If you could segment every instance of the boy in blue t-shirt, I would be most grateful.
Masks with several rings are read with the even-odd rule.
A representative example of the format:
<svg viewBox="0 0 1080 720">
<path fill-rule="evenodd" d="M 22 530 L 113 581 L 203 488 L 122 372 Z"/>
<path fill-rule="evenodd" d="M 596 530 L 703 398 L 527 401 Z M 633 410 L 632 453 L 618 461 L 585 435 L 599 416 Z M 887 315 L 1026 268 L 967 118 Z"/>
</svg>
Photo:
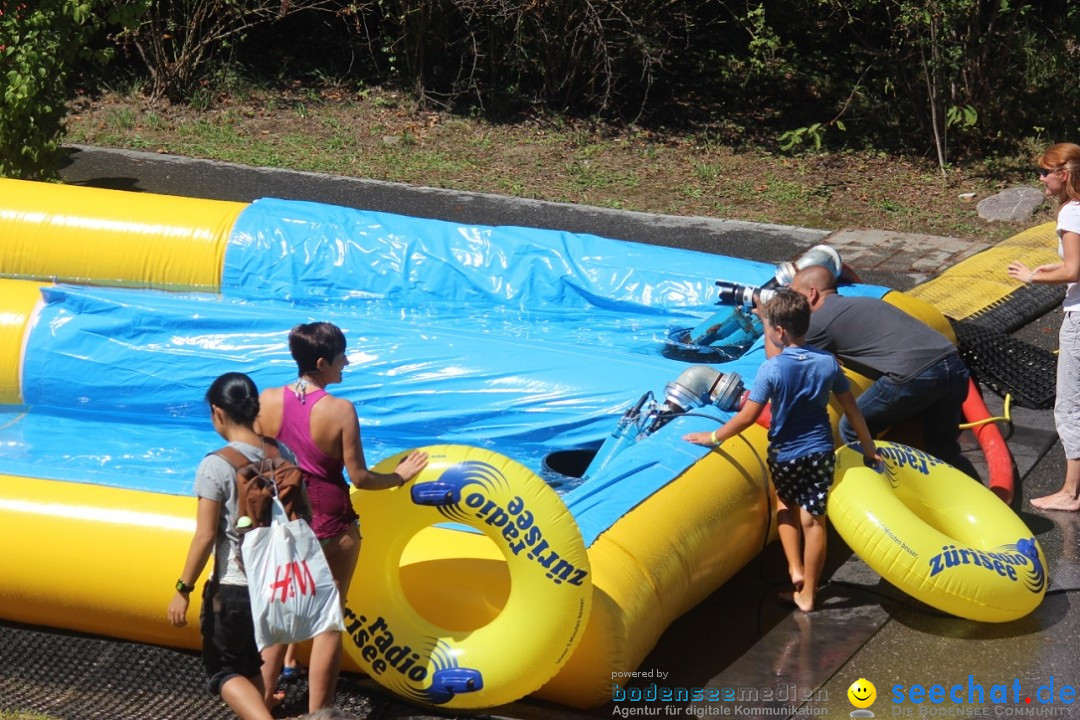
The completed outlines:
<svg viewBox="0 0 1080 720">
<path fill-rule="evenodd" d="M 857 434 L 867 463 L 877 466 L 881 459 L 840 366 L 834 355 L 802 343 L 810 323 L 810 307 L 805 297 L 789 290 L 781 290 L 762 309 L 767 360 L 760 367 L 746 402 L 740 411 L 718 430 L 686 434 L 684 439 L 699 445 L 717 446 L 751 426 L 771 400 L 771 423 L 769 433 L 768 464 L 779 502 L 777 515 L 778 529 L 794 588 L 790 598 L 803 612 L 813 611 L 815 592 L 824 566 L 826 545 L 825 502 L 833 480 L 835 462 L 833 434 L 827 411 L 830 392 L 834 393 Z"/>
</svg>

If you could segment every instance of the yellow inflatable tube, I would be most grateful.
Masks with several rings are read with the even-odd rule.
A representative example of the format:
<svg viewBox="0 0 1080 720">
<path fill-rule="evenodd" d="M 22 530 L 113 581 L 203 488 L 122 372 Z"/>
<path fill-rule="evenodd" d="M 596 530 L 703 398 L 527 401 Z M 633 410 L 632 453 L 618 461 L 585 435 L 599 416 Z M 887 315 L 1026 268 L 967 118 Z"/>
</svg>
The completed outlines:
<svg viewBox="0 0 1080 720">
<path fill-rule="evenodd" d="M 0 305 L 0 348 L 9 348 L 8 352 L 0 353 L 0 404 L 22 404 L 21 385 L 22 350 L 34 311 L 41 299 L 40 291 L 41 283 L 29 281 L 0 281 L 4 298 Z"/>
<path fill-rule="evenodd" d="M 828 515 L 833 525 L 856 554 L 885 579 L 926 604 L 957 616 L 984 622 L 1007 622 L 1027 615 L 1040 604 L 1047 588 L 1046 560 L 1034 535 L 1017 515 L 991 491 L 949 465 L 921 451 L 896 443 L 877 443 L 885 462 L 884 473 L 863 466 L 861 453 L 846 446 L 837 451 L 836 481 L 828 499 Z"/>
<path fill-rule="evenodd" d="M 193 606 L 187 629 L 175 630 L 165 620 L 165 611 L 172 596 L 178 564 L 185 557 L 195 526 L 196 499 L 82 484 L 0 475 L 0 515 L 4 528 L 5 547 L 4 582 L 0 584 L 0 613 L 7 620 L 176 647 L 199 648 L 197 594 L 192 594 Z"/>
<path fill-rule="evenodd" d="M 91 284 L 181 289 L 219 290 L 224 254 L 231 228 L 247 204 L 117 191 L 0 179 L 0 238 L 0 267 L 5 277 Z"/>
</svg>

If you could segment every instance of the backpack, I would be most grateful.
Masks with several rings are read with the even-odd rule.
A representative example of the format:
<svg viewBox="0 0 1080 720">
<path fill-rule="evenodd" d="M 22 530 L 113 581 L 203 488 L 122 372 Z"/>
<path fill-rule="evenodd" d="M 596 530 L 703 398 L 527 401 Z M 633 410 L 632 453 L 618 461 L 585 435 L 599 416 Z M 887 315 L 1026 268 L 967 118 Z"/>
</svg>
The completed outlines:
<svg viewBox="0 0 1080 720">
<path fill-rule="evenodd" d="M 251 529 L 271 526 L 271 510 L 273 498 L 277 497 L 283 506 L 289 520 L 302 519 L 310 523 L 311 510 L 303 482 L 304 475 L 300 468 L 282 456 L 276 440 L 262 437 L 264 459 L 251 461 L 242 453 L 229 445 L 215 452 L 229 463 L 235 470 L 237 486 L 237 526 L 242 538 L 245 533 Z"/>
</svg>

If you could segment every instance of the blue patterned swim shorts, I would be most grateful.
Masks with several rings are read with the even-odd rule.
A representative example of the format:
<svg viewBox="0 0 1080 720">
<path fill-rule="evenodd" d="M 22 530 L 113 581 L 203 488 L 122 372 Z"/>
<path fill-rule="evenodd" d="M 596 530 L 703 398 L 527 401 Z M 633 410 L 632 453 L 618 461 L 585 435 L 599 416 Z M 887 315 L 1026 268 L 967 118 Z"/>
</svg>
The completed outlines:
<svg viewBox="0 0 1080 720">
<path fill-rule="evenodd" d="M 833 482 L 835 465 L 835 454 L 831 451 L 810 454 L 781 462 L 769 457 L 768 464 L 777 495 L 790 507 L 796 505 L 800 506 L 816 517 L 825 514 L 827 496 Z"/>
</svg>

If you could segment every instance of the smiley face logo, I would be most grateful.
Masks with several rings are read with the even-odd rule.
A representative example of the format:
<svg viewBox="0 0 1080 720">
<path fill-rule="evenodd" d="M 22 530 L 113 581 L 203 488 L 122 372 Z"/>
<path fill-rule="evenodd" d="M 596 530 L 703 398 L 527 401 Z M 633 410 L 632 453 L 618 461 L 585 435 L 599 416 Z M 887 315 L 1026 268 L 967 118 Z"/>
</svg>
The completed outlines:
<svg viewBox="0 0 1080 720">
<path fill-rule="evenodd" d="M 876 698 L 876 689 L 874 685 L 864 678 L 860 678 L 849 687 L 847 692 L 849 700 L 854 707 L 859 708 L 867 708 L 873 704 Z"/>
</svg>

